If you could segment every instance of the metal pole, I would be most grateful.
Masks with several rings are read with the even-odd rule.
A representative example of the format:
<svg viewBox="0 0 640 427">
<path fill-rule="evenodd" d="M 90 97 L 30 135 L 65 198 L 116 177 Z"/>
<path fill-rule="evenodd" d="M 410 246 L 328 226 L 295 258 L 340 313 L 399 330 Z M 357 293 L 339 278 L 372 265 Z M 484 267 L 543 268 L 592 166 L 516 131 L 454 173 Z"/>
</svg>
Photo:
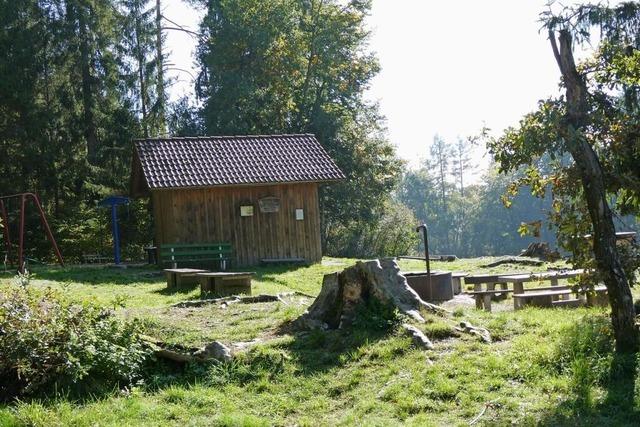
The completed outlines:
<svg viewBox="0 0 640 427">
<path fill-rule="evenodd" d="M 427 272 L 428 284 L 430 290 L 431 288 L 431 279 L 430 260 L 428 242 L 428 233 L 426 224 L 423 223 L 416 228 L 416 232 L 420 232 L 422 229 L 425 251 L 425 257 Z"/>
<path fill-rule="evenodd" d="M 33 193 L 25 193 L 32 197 L 37 208 L 38 209 L 41 221 L 47 235 L 47 236 L 53 247 L 59 262 L 62 267 L 64 267 L 64 261 L 51 230 L 47 220 L 43 209 L 37 195 Z"/>
<path fill-rule="evenodd" d="M 116 265 L 120 265 L 120 247 L 118 227 L 117 218 L 117 208 L 116 204 L 112 204 L 111 208 L 112 230 L 114 241 L 114 260 Z"/>
<path fill-rule="evenodd" d="M 20 197 L 21 201 L 20 215 L 19 238 L 18 261 L 18 270 L 20 273 L 24 273 L 23 255 L 24 243 L 24 238 L 25 216 L 25 211 L 26 195 L 23 193 Z"/>
<path fill-rule="evenodd" d="M 8 216 L 4 202 L 1 198 L 0 200 L 0 209 L 2 217 L 3 232 L 5 241 L 6 254 L 7 260 L 12 265 L 11 246 L 11 242 Z"/>
</svg>

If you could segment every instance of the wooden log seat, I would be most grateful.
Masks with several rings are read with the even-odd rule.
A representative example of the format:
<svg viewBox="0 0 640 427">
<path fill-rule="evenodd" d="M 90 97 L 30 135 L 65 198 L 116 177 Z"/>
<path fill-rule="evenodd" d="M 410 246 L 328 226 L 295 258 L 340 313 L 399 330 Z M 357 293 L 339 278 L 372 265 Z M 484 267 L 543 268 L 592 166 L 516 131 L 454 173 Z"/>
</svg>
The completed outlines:
<svg viewBox="0 0 640 427">
<path fill-rule="evenodd" d="M 196 275 L 199 273 L 207 272 L 207 270 L 187 268 L 173 268 L 171 269 L 165 269 L 164 271 L 166 275 L 167 281 L 167 288 L 180 288 L 184 286 L 184 285 L 197 283 L 200 281 Z"/>
<path fill-rule="evenodd" d="M 519 293 L 513 293 L 514 305 L 514 309 L 518 310 L 526 306 L 545 307 L 553 307 L 555 301 L 568 298 L 572 293 L 572 289 L 560 289 L 556 290 L 544 290 L 538 291 L 538 290 Z"/>
<path fill-rule="evenodd" d="M 252 278 L 256 272 L 203 272 L 197 274 L 200 284 L 201 294 L 213 294 L 222 296 L 242 294 L 251 295 L 252 287 Z"/>
<path fill-rule="evenodd" d="M 173 269 L 177 268 L 178 263 L 197 263 L 201 264 L 212 261 L 217 262 L 216 266 L 223 271 L 226 267 L 226 263 L 231 259 L 232 247 L 230 243 L 175 243 L 171 244 L 162 244 L 160 247 L 160 258 L 161 262 L 171 264 Z"/>
</svg>

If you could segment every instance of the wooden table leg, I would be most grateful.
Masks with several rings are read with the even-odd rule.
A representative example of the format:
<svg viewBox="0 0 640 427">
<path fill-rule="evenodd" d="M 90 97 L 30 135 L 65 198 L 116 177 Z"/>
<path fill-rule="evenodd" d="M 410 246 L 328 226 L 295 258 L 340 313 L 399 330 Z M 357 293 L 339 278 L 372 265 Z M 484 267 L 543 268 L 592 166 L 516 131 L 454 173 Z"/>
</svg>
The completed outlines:
<svg viewBox="0 0 640 427">
<path fill-rule="evenodd" d="M 205 276 L 206 277 L 200 277 L 199 281 L 200 281 L 201 294 L 202 293 L 207 293 L 211 292 L 212 289 L 211 280 L 210 278 Z"/>
<path fill-rule="evenodd" d="M 170 289 L 175 287 L 176 285 L 175 273 L 171 272 L 165 272 L 167 281 L 167 288 Z"/>
<path fill-rule="evenodd" d="M 524 293 L 524 287 L 523 282 L 513 282 L 514 295 L 515 294 L 520 294 Z M 514 297 L 514 310 L 517 310 L 521 308 L 522 303 L 521 298 L 518 298 Z"/>
<path fill-rule="evenodd" d="M 224 292 L 223 279 L 220 277 L 215 277 L 213 281 L 213 289 L 216 294 L 221 294 Z"/>
</svg>

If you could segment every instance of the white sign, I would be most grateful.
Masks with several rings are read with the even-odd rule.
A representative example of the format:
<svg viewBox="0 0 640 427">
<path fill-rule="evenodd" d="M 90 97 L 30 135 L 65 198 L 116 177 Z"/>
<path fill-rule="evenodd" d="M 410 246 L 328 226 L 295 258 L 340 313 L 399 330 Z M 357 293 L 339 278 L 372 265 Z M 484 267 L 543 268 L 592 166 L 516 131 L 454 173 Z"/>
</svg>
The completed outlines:
<svg viewBox="0 0 640 427">
<path fill-rule="evenodd" d="M 296 219 L 297 220 L 304 220 L 304 213 L 303 209 L 296 209 L 295 213 Z"/>
<path fill-rule="evenodd" d="M 241 217 L 253 216 L 254 214 L 254 207 L 251 205 L 247 205 L 249 206 L 241 206 L 240 209 L 240 213 Z"/>
</svg>

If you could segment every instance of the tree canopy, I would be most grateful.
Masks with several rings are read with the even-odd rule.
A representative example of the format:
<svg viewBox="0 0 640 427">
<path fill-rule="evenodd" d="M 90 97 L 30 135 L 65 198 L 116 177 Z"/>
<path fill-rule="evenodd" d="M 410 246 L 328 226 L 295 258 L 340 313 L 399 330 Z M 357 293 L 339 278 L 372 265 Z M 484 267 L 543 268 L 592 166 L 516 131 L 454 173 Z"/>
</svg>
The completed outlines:
<svg viewBox="0 0 640 427">
<path fill-rule="evenodd" d="M 526 183 L 538 194 L 543 194 L 549 185 L 554 195 L 552 218 L 558 226 L 561 243 L 572 252 L 575 264 L 598 269 L 593 281 L 603 280 L 607 286 L 613 310 L 612 316 L 618 350 L 637 350 L 639 342 L 629 284 L 633 284 L 638 263 L 633 252 L 630 258 L 621 259 L 616 244 L 614 219 L 616 212 L 640 214 L 640 167 L 640 152 L 638 70 L 638 60 L 640 53 L 640 3 L 626 2 L 614 7 L 599 5 L 586 5 L 564 9 L 559 12 L 548 11 L 541 16 L 548 33 L 553 54 L 561 72 L 565 96 L 540 101 L 538 110 L 525 116 L 518 127 L 508 129 L 501 138 L 493 140 L 489 145 L 503 172 L 526 166 L 527 174 L 519 183 Z M 575 62 L 573 50 L 576 45 L 594 45 L 591 56 L 579 63 Z M 551 159 L 551 171 L 545 173 L 536 162 L 547 153 Z M 592 235 L 591 242 L 584 237 L 588 232 Z"/>
</svg>

